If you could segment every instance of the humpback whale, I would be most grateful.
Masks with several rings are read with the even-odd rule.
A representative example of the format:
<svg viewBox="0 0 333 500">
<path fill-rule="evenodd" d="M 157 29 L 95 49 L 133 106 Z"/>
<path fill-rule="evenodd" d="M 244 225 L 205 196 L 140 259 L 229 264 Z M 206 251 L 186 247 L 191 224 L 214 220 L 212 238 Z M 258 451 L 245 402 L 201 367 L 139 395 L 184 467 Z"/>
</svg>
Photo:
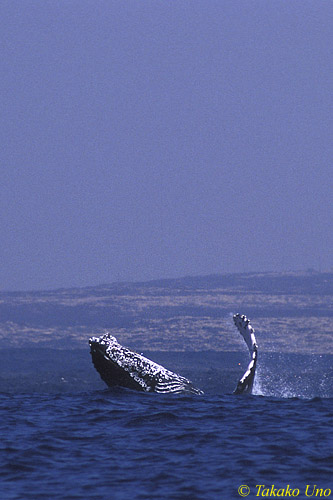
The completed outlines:
<svg viewBox="0 0 333 500">
<path fill-rule="evenodd" d="M 171 371 L 143 356 L 119 344 L 115 337 L 107 333 L 98 338 L 94 337 L 89 339 L 90 348 L 93 364 L 106 384 L 111 387 L 116 385 L 147 392 L 168 393 L 183 393 L 204 394 L 201 390 L 194 387 L 191 381 Z"/>
<path fill-rule="evenodd" d="M 98 337 L 89 338 L 90 350 L 93 364 L 103 380 L 109 387 L 120 386 L 141 391 L 161 393 L 185 393 L 201 395 L 203 391 L 195 387 L 191 381 L 184 377 L 167 369 L 145 357 L 119 344 L 116 338 L 108 333 Z M 247 370 L 237 384 L 234 394 L 251 394 L 255 373 L 257 357 L 257 346 L 253 328 L 245 315 L 235 314 L 233 318 L 236 326 L 247 344 L 251 357 Z"/>
</svg>

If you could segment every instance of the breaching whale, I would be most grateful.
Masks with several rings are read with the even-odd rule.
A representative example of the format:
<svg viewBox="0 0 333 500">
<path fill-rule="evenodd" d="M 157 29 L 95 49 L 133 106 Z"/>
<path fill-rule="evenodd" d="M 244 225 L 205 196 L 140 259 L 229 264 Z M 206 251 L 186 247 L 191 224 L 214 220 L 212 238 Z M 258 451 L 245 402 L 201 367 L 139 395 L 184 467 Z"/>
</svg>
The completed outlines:
<svg viewBox="0 0 333 500">
<path fill-rule="evenodd" d="M 204 392 L 195 387 L 191 381 L 184 377 L 171 371 L 143 356 L 119 344 L 116 338 L 108 333 L 98 337 L 93 337 L 89 339 L 90 348 L 93 364 L 103 380 L 109 387 L 120 386 L 141 391 L 163 393 L 188 393 L 200 395 Z M 248 394 L 252 391 L 257 359 L 257 346 L 253 328 L 245 315 L 235 314 L 233 318 L 236 326 L 243 337 L 250 351 L 251 359 L 247 369 L 243 376 L 239 381 L 233 394 Z"/>
</svg>

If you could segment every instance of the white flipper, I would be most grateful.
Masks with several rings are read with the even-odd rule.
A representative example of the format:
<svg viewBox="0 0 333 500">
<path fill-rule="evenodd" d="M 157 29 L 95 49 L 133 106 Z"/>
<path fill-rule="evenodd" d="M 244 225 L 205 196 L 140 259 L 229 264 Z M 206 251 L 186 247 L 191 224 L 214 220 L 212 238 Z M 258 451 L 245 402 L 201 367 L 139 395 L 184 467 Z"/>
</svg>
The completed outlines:
<svg viewBox="0 0 333 500">
<path fill-rule="evenodd" d="M 251 394 L 255 375 L 257 359 L 257 352 L 258 348 L 254 334 L 254 330 L 250 324 L 250 320 L 244 315 L 236 314 L 233 317 L 235 324 L 245 341 L 248 347 L 251 357 L 251 359 L 246 371 L 242 377 L 239 381 L 235 390 L 233 394 Z"/>
</svg>

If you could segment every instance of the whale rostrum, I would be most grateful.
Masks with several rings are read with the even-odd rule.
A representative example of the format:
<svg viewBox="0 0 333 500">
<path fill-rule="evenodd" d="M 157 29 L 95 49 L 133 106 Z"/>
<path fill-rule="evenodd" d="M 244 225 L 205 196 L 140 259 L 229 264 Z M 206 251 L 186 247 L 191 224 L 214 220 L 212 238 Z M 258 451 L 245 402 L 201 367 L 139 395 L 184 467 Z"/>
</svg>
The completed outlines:
<svg viewBox="0 0 333 500">
<path fill-rule="evenodd" d="M 116 338 L 107 333 L 99 337 L 93 337 L 89 339 L 90 348 L 93 364 L 103 380 L 109 387 L 120 386 L 141 391 L 161 393 L 185 393 L 201 395 L 203 391 L 195 387 L 191 381 L 184 377 L 167 369 L 142 355 L 135 352 L 119 344 Z M 251 359 L 245 374 L 239 381 L 235 390 L 234 394 L 251 393 L 255 374 L 257 355 L 257 346 L 254 331 L 245 315 L 236 314 L 233 318 L 236 326 L 243 337 L 250 351 Z"/>
</svg>

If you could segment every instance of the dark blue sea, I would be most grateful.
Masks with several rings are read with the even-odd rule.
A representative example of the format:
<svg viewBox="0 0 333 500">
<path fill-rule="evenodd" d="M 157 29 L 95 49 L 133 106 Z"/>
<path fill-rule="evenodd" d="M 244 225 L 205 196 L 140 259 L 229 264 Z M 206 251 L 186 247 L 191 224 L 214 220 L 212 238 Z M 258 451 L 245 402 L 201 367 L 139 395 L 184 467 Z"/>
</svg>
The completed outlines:
<svg viewBox="0 0 333 500">
<path fill-rule="evenodd" d="M 231 393 L 237 381 L 236 355 L 232 353 L 155 354 L 170 368 L 183 366 L 182 374 L 188 376 L 207 392 L 202 396 L 193 396 L 146 394 L 123 389 L 105 389 L 85 353 L 65 352 L 8 350 L 1 353 L 0 386 L 0 494 L 1 500 L 78 499 L 86 500 L 159 499 L 218 499 L 294 497 L 301 498 L 333 498 L 333 413 L 332 356 L 262 355 L 255 387 L 255 396 L 235 396 Z"/>
</svg>

